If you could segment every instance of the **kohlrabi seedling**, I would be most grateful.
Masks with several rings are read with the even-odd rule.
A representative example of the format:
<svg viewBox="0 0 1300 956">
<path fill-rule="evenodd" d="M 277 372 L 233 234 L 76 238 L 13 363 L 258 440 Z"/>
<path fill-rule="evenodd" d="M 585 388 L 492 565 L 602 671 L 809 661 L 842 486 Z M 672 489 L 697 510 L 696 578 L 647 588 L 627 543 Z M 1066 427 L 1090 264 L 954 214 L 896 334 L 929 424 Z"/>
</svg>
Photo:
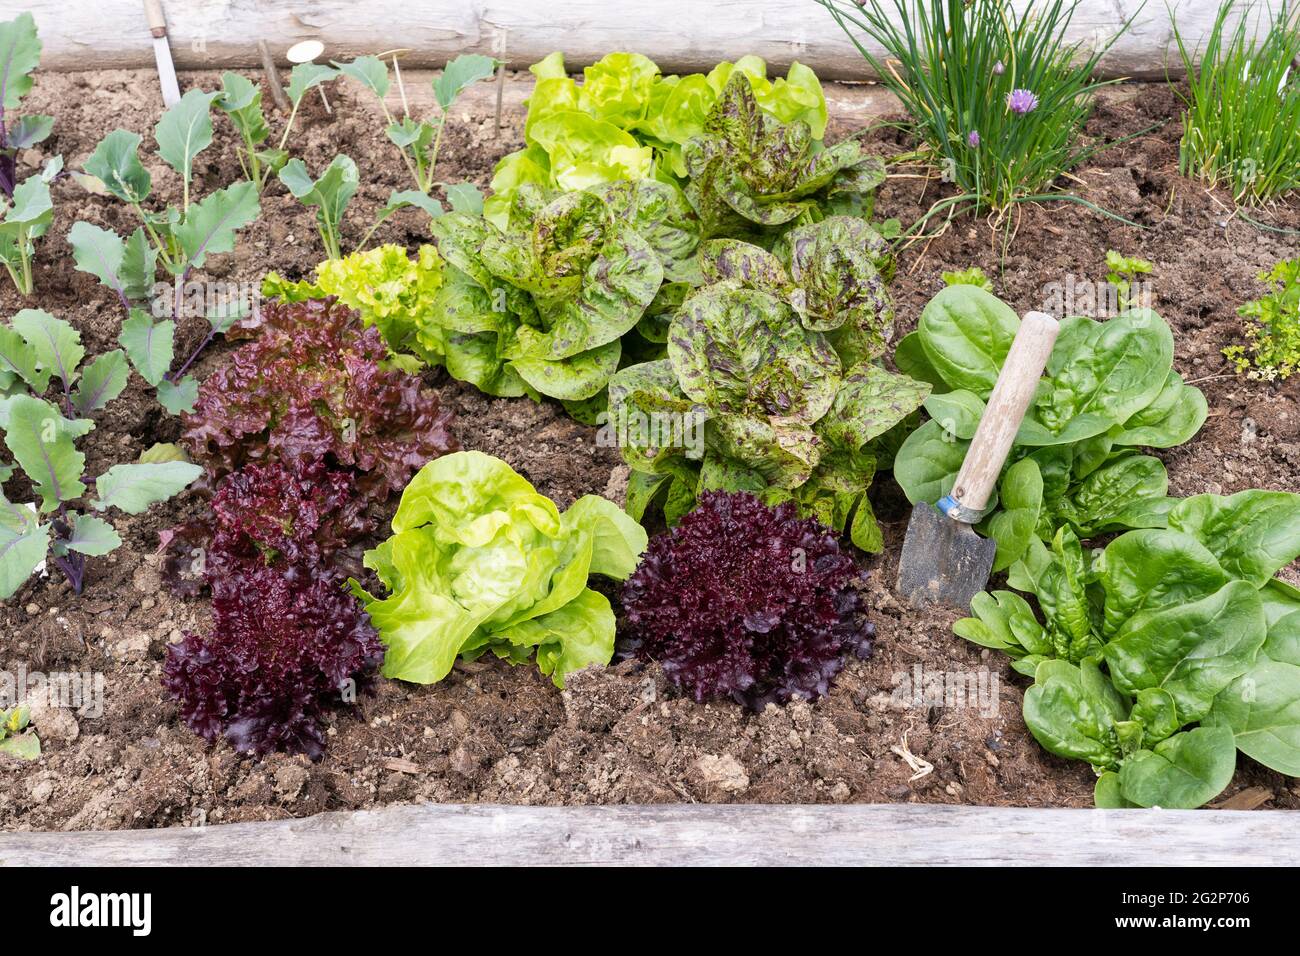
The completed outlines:
<svg viewBox="0 0 1300 956">
<path fill-rule="evenodd" d="M 184 289 L 194 270 L 201 269 L 209 255 L 232 252 L 238 230 L 254 221 L 260 213 L 257 185 L 249 180 L 238 181 L 195 202 L 191 194 L 196 156 L 212 142 L 211 103 L 224 94 L 191 90 L 165 114 L 154 129 L 160 157 L 181 175 L 183 185 L 182 204 L 154 212 L 143 208 L 153 184 L 137 153 L 142 137 L 120 128 L 105 136 L 86 163 L 86 172 L 102 181 L 107 191 L 132 207 L 143 222 L 128 239 L 85 222 L 75 223 L 69 235 L 77 268 L 92 275 L 117 295 L 127 315 L 119 340 L 139 374 L 157 390 L 159 401 L 173 414 L 192 409 L 198 382 L 185 373 L 203 348 L 235 320 L 230 309 L 207 315 L 212 329 L 178 371 L 172 372 L 175 325 L 182 313 Z M 160 310 L 171 317 L 160 321 L 143 304 L 152 294 L 158 264 L 175 280 L 171 306 Z"/>
<path fill-rule="evenodd" d="M 17 159 L 19 151 L 34 146 L 49 137 L 53 127 L 53 117 L 39 114 L 17 115 L 22 98 L 32 87 L 31 73 L 39 63 L 41 47 L 32 14 L 24 13 L 12 20 L 0 22 L 0 259 L 19 293 L 30 296 L 34 289 L 32 263 L 34 241 L 46 232 L 51 222 L 53 208 L 48 184 L 62 171 L 62 157 L 50 159 L 41 173 L 31 175 L 20 184 L 17 177 Z"/>
<path fill-rule="evenodd" d="M 53 217 L 53 207 L 49 185 L 62 171 L 62 157 L 56 156 L 48 162 L 41 173 L 28 177 L 14 190 L 11 203 L 0 196 L 0 259 L 19 293 L 25 296 L 35 291 L 32 263 L 35 240 L 46 234 Z"/>
<path fill-rule="evenodd" d="M 387 63 L 375 56 L 361 56 L 350 62 L 333 64 L 343 73 L 361 83 L 377 97 L 386 122 L 385 133 L 398 149 L 420 192 L 427 195 L 438 182 L 434 175 L 441 141 L 451 107 L 463 91 L 474 83 L 492 76 L 499 64 L 497 60 L 480 54 L 460 55 L 449 62 L 439 76 L 432 81 L 433 91 L 442 113 L 432 120 L 416 120 L 410 114 L 400 72 L 394 55 L 394 68 L 403 104 L 403 116 L 399 119 L 393 116 L 384 100 L 391 89 Z"/>
<path fill-rule="evenodd" d="M 346 207 L 357 191 L 360 177 L 355 163 L 349 156 L 340 154 L 336 156 L 318 179 L 313 180 L 304 163 L 298 159 L 291 160 L 279 171 L 279 178 L 292 194 L 306 206 L 315 208 L 318 231 L 328 259 L 335 260 L 342 258 L 340 226 Z M 363 250 L 376 229 L 399 209 L 410 206 L 422 207 L 432 218 L 443 214 L 441 203 L 426 194 L 415 190 L 393 191 L 387 204 L 379 210 L 377 220 L 365 234 L 356 251 Z"/>
<path fill-rule="evenodd" d="M 261 86 L 236 73 L 224 72 L 222 78 L 222 91 L 215 101 L 216 106 L 227 114 L 243 142 L 238 153 L 244 175 L 255 185 L 259 194 L 272 174 L 280 171 L 290 158 L 287 146 L 299 106 L 304 96 L 311 88 L 335 78 L 339 74 L 332 67 L 303 62 L 292 70 L 287 91 L 292 109 L 281 136 L 275 146 L 265 146 L 271 134 L 262 106 Z"/>
<path fill-rule="evenodd" d="M 38 65 L 42 46 L 31 14 L 25 12 L 12 20 L 0 22 L 0 195 L 12 200 L 18 187 L 17 172 L 17 155 L 20 150 L 29 148 L 45 140 L 53 130 L 53 117 L 35 114 L 20 116 L 16 113 L 23 97 L 32 87 L 31 73 Z"/>
<path fill-rule="evenodd" d="M 201 474 L 202 468 L 185 461 L 116 464 L 92 480 L 85 473 L 86 458 L 75 443 L 96 426 L 90 416 L 121 395 L 129 375 L 126 353 L 117 348 L 83 365 L 85 351 L 76 328 L 42 310 L 24 309 L 0 330 L 0 430 L 13 463 L 0 464 L 0 481 L 5 481 L 19 468 L 31 483 L 32 502 L 14 503 L 0 492 L 0 599 L 10 598 L 31 575 L 51 561 L 67 578 L 77 593 L 83 588 L 86 558 L 107 555 L 122 543 L 113 526 L 97 513 L 113 508 L 135 515 L 183 490 Z M 53 403 L 43 397 L 52 388 L 57 397 Z"/>
</svg>

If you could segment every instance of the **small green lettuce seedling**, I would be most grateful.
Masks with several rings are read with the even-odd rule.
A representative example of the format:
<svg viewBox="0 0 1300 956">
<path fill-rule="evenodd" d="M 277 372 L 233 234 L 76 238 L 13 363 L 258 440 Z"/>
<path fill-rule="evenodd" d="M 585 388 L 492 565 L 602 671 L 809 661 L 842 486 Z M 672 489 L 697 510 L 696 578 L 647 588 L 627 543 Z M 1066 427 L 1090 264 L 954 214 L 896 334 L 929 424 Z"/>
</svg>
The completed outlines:
<svg viewBox="0 0 1300 956">
<path fill-rule="evenodd" d="M 480 54 L 460 55 L 450 61 L 439 76 L 432 81 L 433 91 L 442 113 L 432 120 L 415 120 L 404 106 L 402 119 L 396 119 L 389 110 L 385 101 L 391 87 L 387 63 L 375 56 L 363 56 L 346 63 L 333 62 L 335 67 L 370 90 L 378 100 L 386 122 L 385 133 L 398 149 L 420 192 L 427 195 L 438 183 L 434 176 L 439 150 L 449 111 L 462 92 L 474 83 L 492 76 L 499 64 L 497 60 Z M 400 72 L 394 60 L 397 82 L 405 105 L 406 98 Z"/>
<path fill-rule="evenodd" d="M 134 515 L 184 489 L 200 475 L 203 469 L 184 460 L 114 465 L 92 480 L 85 477 L 86 458 L 75 443 L 96 426 L 90 417 L 120 395 L 128 381 L 127 355 L 120 349 L 110 351 L 83 365 L 86 352 L 76 328 L 42 310 L 26 309 L 16 314 L 7 326 L 0 326 L 0 431 L 13 463 L 0 463 L 0 483 L 21 469 L 31 484 L 33 502 L 13 503 L 0 491 L 0 599 L 8 599 L 36 571 L 51 561 L 68 579 L 78 594 L 83 587 L 86 558 L 107 555 L 122 543 L 114 527 L 96 513 L 113 508 Z M 54 389 L 57 405 L 41 396 Z M 87 481 L 94 486 L 94 496 L 88 495 Z"/>
<path fill-rule="evenodd" d="M 85 222 L 76 222 L 69 234 L 77 269 L 92 275 L 117 295 L 127 315 L 119 340 L 138 372 L 157 391 L 158 399 L 171 414 L 192 410 L 197 393 L 197 381 L 186 373 L 205 346 L 234 322 L 236 314 L 224 309 L 208 317 L 212 329 L 176 372 L 172 371 L 175 323 L 181 317 L 184 287 L 194 271 L 202 268 L 209 255 L 232 252 L 238 230 L 255 221 L 260 212 L 257 186 L 250 180 L 239 181 L 192 202 L 195 157 L 212 142 L 211 103 L 223 94 L 191 90 L 161 118 L 154 131 L 160 157 L 183 178 L 182 203 L 154 213 L 143 206 L 152 189 L 152 178 L 139 159 L 140 135 L 120 129 L 107 134 L 86 163 L 86 172 L 100 180 L 108 192 L 133 208 L 143 222 L 128 239 Z M 175 281 L 170 318 L 159 321 L 142 305 L 151 296 L 159 264 Z"/>
<path fill-rule="evenodd" d="M 989 292 L 993 292 L 993 286 L 991 281 L 983 270 L 976 265 L 963 270 L 947 271 L 943 272 L 941 277 L 945 286 L 964 285 L 969 285 L 977 287 Z"/>
<path fill-rule="evenodd" d="M 1134 257 L 1126 257 L 1114 250 L 1107 250 L 1106 255 L 1107 272 L 1106 281 L 1117 290 L 1118 311 L 1123 312 L 1135 307 L 1140 304 L 1131 293 L 1137 276 L 1150 274 L 1154 267 L 1150 261 Z"/>
<path fill-rule="evenodd" d="M 1284 380 L 1300 368 L 1300 258 L 1278 262 L 1271 270 L 1258 274 L 1259 281 L 1275 284 L 1275 288 L 1259 299 L 1248 302 L 1238 308 L 1238 314 L 1255 321 L 1244 328 L 1248 344 L 1230 346 L 1222 352 L 1233 364 L 1238 373 L 1245 373 L 1249 378 L 1267 381 Z"/>
<path fill-rule="evenodd" d="M 24 733 L 29 728 L 30 714 L 27 707 L 20 705 L 0 712 L 0 752 L 25 760 L 36 760 L 41 754 L 40 742 L 34 730 Z"/>
</svg>

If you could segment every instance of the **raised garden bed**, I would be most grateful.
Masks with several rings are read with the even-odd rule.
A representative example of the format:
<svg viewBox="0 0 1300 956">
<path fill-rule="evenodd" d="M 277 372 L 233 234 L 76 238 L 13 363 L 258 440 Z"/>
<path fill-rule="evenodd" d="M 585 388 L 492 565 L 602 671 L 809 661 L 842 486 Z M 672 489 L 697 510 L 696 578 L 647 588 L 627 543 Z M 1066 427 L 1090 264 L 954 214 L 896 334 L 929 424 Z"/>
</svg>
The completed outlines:
<svg viewBox="0 0 1300 956">
<path fill-rule="evenodd" d="M 324 756 L 242 755 L 223 743 L 209 745 L 182 725 L 160 682 L 168 644 L 211 627 L 209 602 L 175 597 L 161 582 L 158 533 L 200 516 L 205 503 L 192 492 L 115 523 L 124 546 L 92 566 L 79 597 L 58 573 L 35 577 L 0 607 L 0 665 L 5 671 L 102 672 L 104 712 L 33 711 L 44 753 L 33 763 L 0 756 L 0 828 L 12 830 L 110 830 L 271 821 L 415 802 L 550 805 L 706 803 L 929 803 L 979 807 L 1080 808 L 1092 806 L 1095 777 L 1086 764 L 1053 757 L 1034 740 L 1021 717 L 1025 679 L 1000 655 L 954 637 L 959 611 L 906 609 L 891 591 L 910 505 L 891 478 L 871 490 L 884 535 L 884 551 L 867 559 L 863 604 L 876 635 L 872 657 L 850 661 L 824 698 L 751 713 L 732 703 L 698 704 L 670 688 L 660 667 L 632 660 L 570 674 L 563 692 L 534 667 L 511 667 L 491 657 L 458 662 L 448 678 L 428 687 L 382 679 L 326 720 Z M 1146 229 L 1134 229 L 1074 204 L 1019 205 L 1010 236 L 981 219 L 963 218 L 938 238 L 903 250 L 892 285 L 900 335 L 910 331 L 947 272 L 980 265 L 1017 313 L 1042 307 L 1053 281 L 1104 281 L 1108 249 L 1152 260 L 1156 306 L 1174 331 L 1174 368 L 1209 400 L 1207 423 L 1190 442 L 1163 452 L 1172 496 L 1300 488 L 1300 389 L 1295 380 L 1265 384 L 1241 379 L 1221 351 L 1243 339 L 1236 306 L 1262 292 L 1256 275 L 1294 253 L 1300 210 L 1293 198 L 1259 211 L 1266 229 L 1233 216 L 1232 199 L 1178 174 L 1179 105 L 1167 86 L 1135 84 L 1107 89 L 1083 133 L 1093 142 L 1125 140 L 1073 170 L 1074 193 Z M 492 398 L 436 369 L 422 376 L 454 418 L 460 446 L 500 456 L 562 509 L 588 493 L 624 501 L 629 473 L 618 452 L 552 402 Z M 23 160 L 29 168 L 57 152 L 78 170 L 107 130 L 119 127 L 147 135 L 163 108 L 152 70 L 42 73 L 25 108 L 58 116 L 54 134 Z M 115 297 L 74 265 L 66 227 L 78 219 L 126 234 L 136 225 L 130 209 L 64 178 L 53 185 L 57 218 L 35 261 L 39 306 L 73 324 L 91 356 L 115 348 L 122 313 Z M 379 109 L 353 85 L 337 83 L 329 90 L 331 113 L 316 96 L 304 99 L 293 153 L 318 172 L 344 147 L 363 173 L 344 231 L 345 246 L 361 238 L 367 220 L 409 176 L 375 121 Z M 205 275 L 222 281 L 258 283 L 267 271 L 303 279 L 321 258 L 313 214 L 274 182 L 233 255 L 211 259 Z M 505 80 L 501 129 L 493 121 L 494 89 L 480 85 L 454 108 L 442 148 L 438 177 L 487 188 L 497 159 L 522 146 L 523 105 L 532 80 L 512 75 Z M 135 376 L 83 444 L 90 475 L 180 436 L 181 424 Z M 374 846 L 366 828 L 412 824 L 436 830 L 476 811 L 410 812 L 412 816 L 336 818 L 259 834 L 307 834 L 301 857 L 287 849 L 283 862 L 328 860 L 311 835 L 346 831 L 362 846 Z M 1213 805 L 1235 810 L 1300 808 L 1300 783 L 1241 757 L 1233 781 Z M 876 87 L 827 83 L 830 144 L 900 111 L 898 102 Z M 900 176 L 880 188 L 875 215 L 913 223 L 941 193 L 937 181 Z M 227 185 L 239 141 L 223 118 L 195 170 L 196 195 Z M 155 846 L 105 836 L 95 853 L 166 862 L 209 845 L 177 834 Z M 380 226 L 374 239 L 412 248 L 428 241 L 427 216 L 407 209 Z M 650 809 L 591 819 L 609 827 L 693 825 Z M 862 136 L 870 151 L 889 157 L 916 144 L 886 125 Z M 983 697 L 964 707 L 924 690 L 927 673 Z M 179 178 L 147 147 L 143 161 L 164 197 L 180 192 Z M 23 858 L 59 863 L 63 852 L 36 836 L 8 846 Z M 201 380 L 226 361 L 231 347 L 218 341 L 194 367 Z M 207 334 L 206 322 L 191 318 L 178 329 L 178 354 Z M 216 89 L 219 72 L 183 73 L 182 88 Z M 1268 840 L 1266 832 L 1234 815 L 1233 839 Z M 245 836 L 232 829 L 212 840 L 215 863 Z M 9 316 L 32 303 L 0 288 L 0 315 Z M 428 99 L 428 74 L 411 70 L 406 84 Z M 799 809 L 769 810 L 779 831 Z M 915 851 L 904 848 L 876 862 L 909 862 Z M 1014 830 L 1029 818 L 1005 814 L 998 825 Z M 1108 847 L 1082 843 L 1078 863 Z M 876 808 L 889 827 L 911 818 Z M 967 817 L 916 817 L 964 827 Z M 860 818 L 846 815 L 837 825 L 850 833 Z M 1279 576 L 1300 586 L 1294 564 Z M 974 846 L 951 862 L 977 858 Z"/>
</svg>

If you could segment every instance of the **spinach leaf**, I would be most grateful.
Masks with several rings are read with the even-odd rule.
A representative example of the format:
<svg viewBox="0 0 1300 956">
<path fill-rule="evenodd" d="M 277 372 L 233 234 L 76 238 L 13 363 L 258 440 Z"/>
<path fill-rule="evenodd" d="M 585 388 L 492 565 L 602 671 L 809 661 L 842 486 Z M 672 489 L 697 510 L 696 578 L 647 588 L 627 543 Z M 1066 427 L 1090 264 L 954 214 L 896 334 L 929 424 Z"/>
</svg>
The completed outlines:
<svg viewBox="0 0 1300 956">
<path fill-rule="evenodd" d="M 1119 772 L 1119 787 L 1123 798 L 1136 806 L 1172 809 L 1193 809 L 1216 797 L 1230 782 L 1235 769 L 1235 749 L 1231 732 L 1225 728 L 1203 726 L 1173 736 L 1155 745 L 1154 750 L 1142 750 L 1126 758 Z"/>
<path fill-rule="evenodd" d="M 1231 581 L 1209 597 L 1168 607 L 1140 611 L 1124 623 L 1104 649 L 1106 663 L 1118 690 L 1131 695 L 1145 688 L 1159 687 L 1173 695 L 1179 715 L 1187 722 L 1201 720 L 1209 711 L 1217 695 L 1250 668 L 1268 633 L 1263 608 L 1257 590 L 1246 581 Z"/>
<path fill-rule="evenodd" d="M 1194 536 L 1208 548 L 1231 575 L 1251 582 L 1257 588 L 1262 587 L 1279 570 L 1300 556 L 1300 495 L 1284 492 L 1249 490 L 1231 496 L 1201 495 L 1183 500 L 1169 514 L 1169 526 Z"/>
</svg>

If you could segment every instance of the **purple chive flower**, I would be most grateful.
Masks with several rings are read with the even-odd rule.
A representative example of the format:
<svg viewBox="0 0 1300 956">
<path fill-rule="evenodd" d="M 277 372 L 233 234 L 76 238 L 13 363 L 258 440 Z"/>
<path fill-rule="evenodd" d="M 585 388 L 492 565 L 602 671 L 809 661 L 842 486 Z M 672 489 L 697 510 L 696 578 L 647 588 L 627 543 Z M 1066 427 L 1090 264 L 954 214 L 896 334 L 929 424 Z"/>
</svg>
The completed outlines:
<svg viewBox="0 0 1300 956">
<path fill-rule="evenodd" d="M 978 147 L 980 144 L 980 135 L 977 130 L 973 130 L 968 133 L 967 140 L 968 146 L 973 149 Z"/>
<path fill-rule="evenodd" d="M 1023 115 L 1029 113 L 1038 106 L 1038 99 L 1031 91 L 1024 89 L 1016 89 L 1007 95 L 1006 100 L 1008 108 L 1015 113 Z"/>
<path fill-rule="evenodd" d="M 993 67 L 993 74 L 1000 76 L 1005 72 L 1005 67 L 1002 61 L 998 60 Z"/>
</svg>

